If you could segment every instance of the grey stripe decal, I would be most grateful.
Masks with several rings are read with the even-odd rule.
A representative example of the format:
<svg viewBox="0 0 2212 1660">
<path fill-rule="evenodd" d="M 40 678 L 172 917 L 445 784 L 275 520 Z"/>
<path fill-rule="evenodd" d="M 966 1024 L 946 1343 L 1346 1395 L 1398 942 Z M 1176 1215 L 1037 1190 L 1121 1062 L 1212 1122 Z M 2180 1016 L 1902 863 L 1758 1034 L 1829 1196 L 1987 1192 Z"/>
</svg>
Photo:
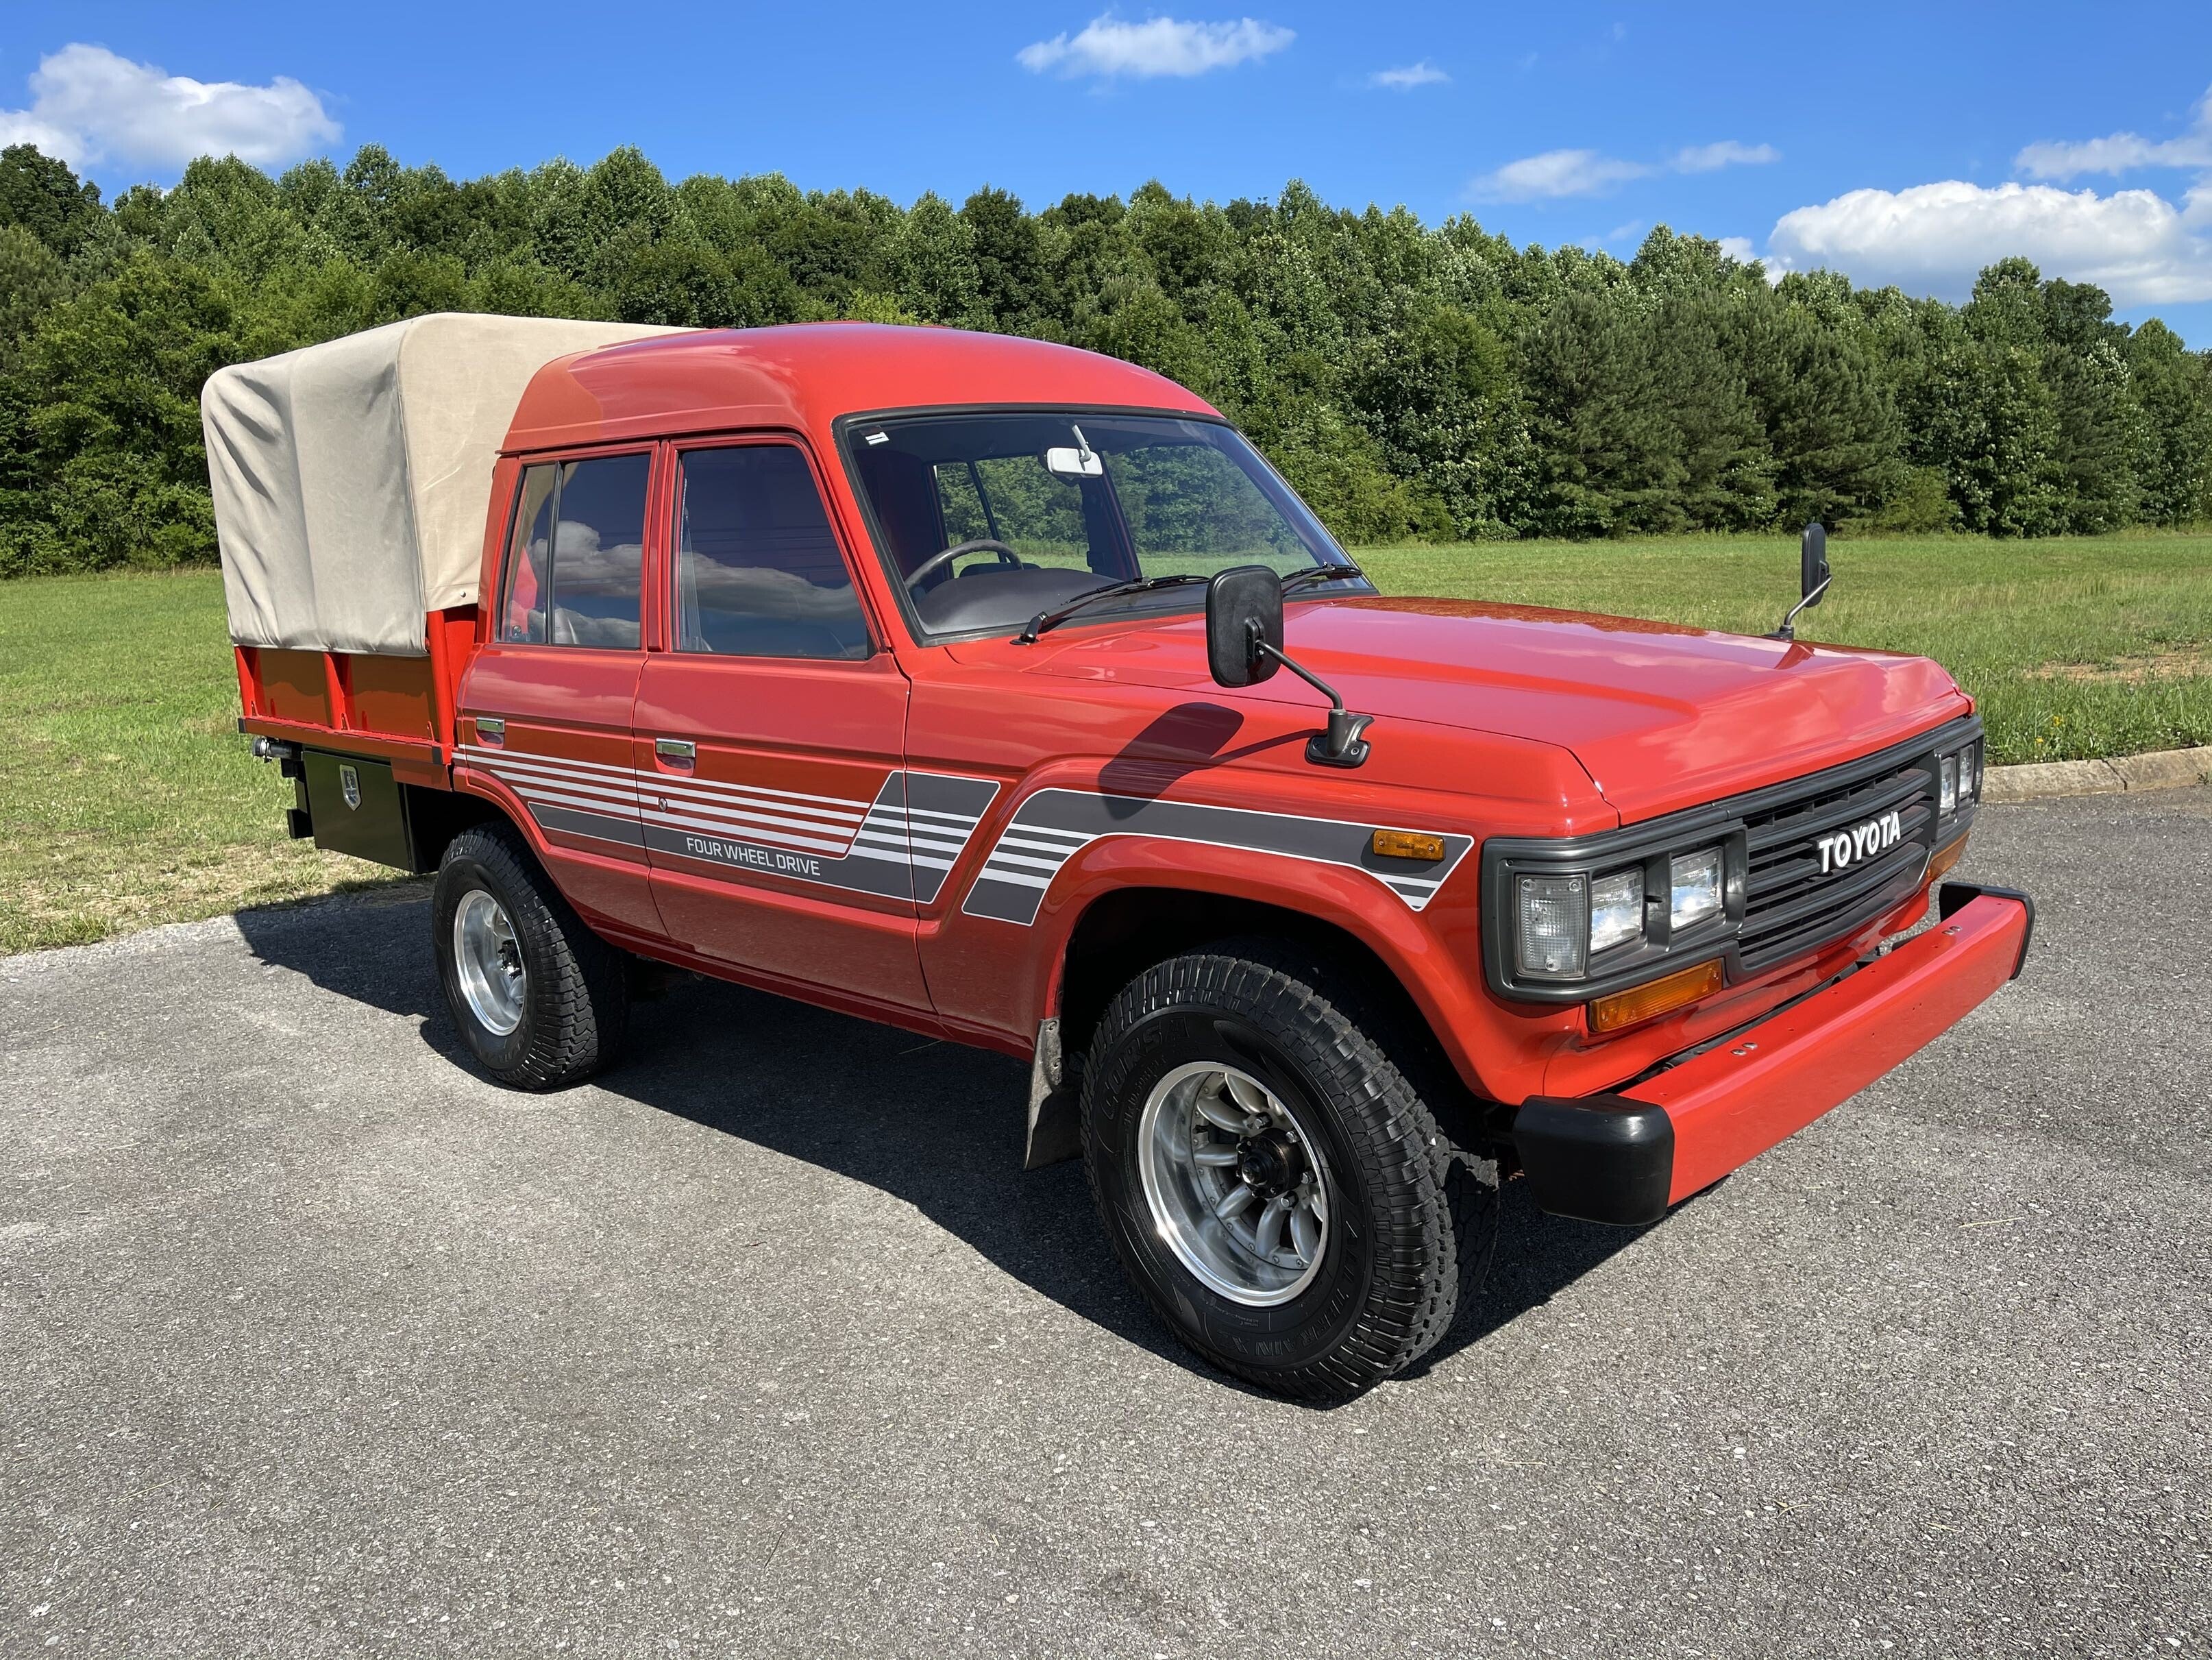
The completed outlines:
<svg viewBox="0 0 2212 1660">
<path fill-rule="evenodd" d="M 907 820 L 914 852 L 914 898 L 925 906 L 936 899 L 950 873 L 951 866 L 974 835 L 975 828 L 998 793 L 999 784 L 993 781 L 912 771 L 905 775 Z"/>
<path fill-rule="evenodd" d="M 883 897 L 928 903 L 936 897 L 1000 787 L 992 780 L 893 770 L 872 803 L 836 804 L 834 799 L 684 779 L 542 755 L 468 745 L 456 758 L 498 779 L 521 797 L 535 821 L 544 829 L 680 858 Z M 858 822 L 836 825 L 821 820 L 834 817 Z"/>
<path fill-rule="evenodd" d="M 1030 927 L 1054 878 L 1074 852 L 1102 837 L 1125 834 L 1197 842 L 1342 866 L 1367 872 L 1418 913 L 1474 844 L 1472 836 L 1445 835 L 1445 856 L 1431 863 L 1382 857 L 1371 852 L 1372 824 L 1308 818 L 1119 795 L 1048 788 L 1024 800 L 1000 836 L 962 907 L 965 913 Z"/>
<path fill-rule="evenodd" d="M 641 826 L 635 821 L 556 806 L 529 803 L 531 814 L 544 829 L 642 848 Z"/>
</svg>

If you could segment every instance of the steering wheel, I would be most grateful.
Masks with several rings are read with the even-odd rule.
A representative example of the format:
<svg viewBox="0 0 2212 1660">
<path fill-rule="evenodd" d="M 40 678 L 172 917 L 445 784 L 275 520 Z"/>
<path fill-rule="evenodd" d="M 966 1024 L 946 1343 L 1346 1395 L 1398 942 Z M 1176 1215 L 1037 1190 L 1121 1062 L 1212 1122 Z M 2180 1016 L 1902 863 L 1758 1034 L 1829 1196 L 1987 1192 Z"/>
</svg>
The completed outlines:
<svg viewBox="0 0 2212 1660">
<path fill-rule="evenodd" d="M 991 538 L 975 538 L 947 548 L 927 560 L 906 578 L 906 586 L 912 591 L 925 579 L 963 554 L 972 551 L 988 550 L 994 552 L 1002 566 L 1016 569 L 1024 569 L 1018 553 L 1002 542 Z"/>
</svg>

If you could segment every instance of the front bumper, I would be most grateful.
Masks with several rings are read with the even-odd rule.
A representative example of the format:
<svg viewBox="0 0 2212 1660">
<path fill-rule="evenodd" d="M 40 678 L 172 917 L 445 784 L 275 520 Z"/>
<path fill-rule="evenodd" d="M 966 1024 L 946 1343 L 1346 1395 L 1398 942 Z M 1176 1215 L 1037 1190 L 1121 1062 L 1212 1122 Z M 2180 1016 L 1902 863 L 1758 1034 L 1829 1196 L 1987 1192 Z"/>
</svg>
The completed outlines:
<svg viewBox="0 0 2212 1660">
<path fill-rule="evenodd" d="M 1842 979 L 1689 1059 L 1616 1093 L 1569 1099 L 1536 1097 L 1522 1104 L 1512 1124 L 1515 1148 L 1539 1207 L 1553 1214 L 1622 1225 L 1644 1225 L 1818 1118 L 1930 1042 L 2021 971 L 2034 921 L 2033 901 L 2013 891 L 1949 882 L 1938 890 L 1938 924 Z"/>
</svg>

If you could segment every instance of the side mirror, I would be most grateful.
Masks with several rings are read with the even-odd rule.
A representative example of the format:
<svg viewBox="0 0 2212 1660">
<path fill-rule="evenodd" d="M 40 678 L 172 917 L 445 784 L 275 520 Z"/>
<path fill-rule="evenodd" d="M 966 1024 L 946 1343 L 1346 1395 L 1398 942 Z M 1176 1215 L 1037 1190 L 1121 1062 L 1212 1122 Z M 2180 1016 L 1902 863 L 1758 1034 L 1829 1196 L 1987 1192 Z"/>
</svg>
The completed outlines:
<svg viewBox="0 0 2212 1660">
<path fill-rule="evenodd" d="M 1818 521 L 1806 525 L 1801 540 L 1801 594 L 1802 605 L 1810 608 L 1820 605 L 1832 576 L 1826 553 L 1826 531 Z"/>
<path fill-rule="evenodd" d="M 1801 538 L 1801 599 L 1789 611 L 1779 627 L 1765 637 L 1784 642 L 1795 642 L 1795 622 L 1804 610 L 1821 604 L 1832 577 L 1826 553 L 1826 532 L 1821 524 L 1814 520 L 1805 526 Z"/>
<path fill-rule="evenodd" d="M 1265 565 L 1249 565 L 1220 571 L 1209 581 L 1206 592 L 1206 626 L 1209 666 L 1213 680 L 1224 687 L 1236 688 L 1266 681 L 1277 672 L 1284 630 L 1284 608 L 1280 576 Z"/>
</svg>

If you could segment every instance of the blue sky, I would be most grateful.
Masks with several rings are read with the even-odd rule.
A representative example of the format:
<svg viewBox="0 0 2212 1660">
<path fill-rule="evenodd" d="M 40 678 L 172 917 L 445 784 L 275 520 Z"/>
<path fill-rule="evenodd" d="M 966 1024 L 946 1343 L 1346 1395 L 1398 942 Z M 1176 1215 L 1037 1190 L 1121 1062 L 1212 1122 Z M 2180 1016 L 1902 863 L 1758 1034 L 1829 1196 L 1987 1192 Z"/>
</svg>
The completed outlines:
<svg viewBox="0 0 2212 1660">
<path fill-rule="evenodd" d="M 1721 239 L 1777 266 L 1829 265 L 1854 277 L 1960 298 L 1981 263 L 2018 251 L 2055 274 L 2104 283 L 2129 320 L 2160 314 L 2197 346 L 2212 343 L 2212 5 L 1771 7 L 1196 4 L 1102 10 L 1098 0 L 1024 6 L 588 4 L 166 5 L 12 0 L 0 16 L 0 141 L 29 138 L 68 155 L 105 188 L 173 179 L 194 149 L 230 148 L 270 166 L 371 141 L 459 176 L 635 143 L 671 174 L 781 171 L 806 188 L 866 185 L 906 202 L 930 189 L 957 201 L 988 181 L 1039 207 L 1070 191 L 1125 193 L 1150 177 L 1199 198 L 1271 195 L 1297 177 L 1334 204 L 1404 204 L 1431 222 L 1462 211 L 1520 242 L 1585 242 L 1628 256 L 1654 222 Z"/>
</svg>

